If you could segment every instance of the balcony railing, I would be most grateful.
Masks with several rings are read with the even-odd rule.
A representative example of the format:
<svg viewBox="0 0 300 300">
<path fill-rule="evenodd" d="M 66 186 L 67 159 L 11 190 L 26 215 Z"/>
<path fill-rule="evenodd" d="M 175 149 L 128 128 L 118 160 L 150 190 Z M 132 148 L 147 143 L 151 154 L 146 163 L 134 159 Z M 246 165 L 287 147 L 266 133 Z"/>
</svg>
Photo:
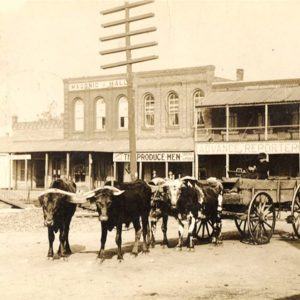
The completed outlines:
<svg viewBox="0 0 300 300">
<path fill-rule="evenodd" d="M 299 125 L 276 125 L 268 126 L 267 129 L 263 126 L 247 127 L 242 127 L 228 128 L 228 133 L 225 127 L 218 127 L 206 128 L 208 127 L 197 128 L 196 137 L 196 141 L 251 141 L 274 140 L 299 140 L 300 138 L 299 131 L 300 133 Z"/>
</svg>

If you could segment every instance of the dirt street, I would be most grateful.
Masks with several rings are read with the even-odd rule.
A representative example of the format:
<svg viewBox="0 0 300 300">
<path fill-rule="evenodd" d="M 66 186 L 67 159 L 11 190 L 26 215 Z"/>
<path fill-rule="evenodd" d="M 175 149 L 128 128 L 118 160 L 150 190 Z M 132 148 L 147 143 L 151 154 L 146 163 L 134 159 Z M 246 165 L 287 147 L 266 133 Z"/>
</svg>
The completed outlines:
<svg viewBox="0 0 300 300">
<path fill-rule="evenodd" d="M 74 253 L 66 260 L 48 260 L 46 256 L 48 248 L 47 234 L 43 224 L 41 209 L 31 208 L 24 210 L 16 210 L 0 208 L 0 281 L 1 299 L 15 300 L 82 299 L 187 299 L 300 299 L 300 241 L 291 239 L 292 226 L 282 221 L 277 222 L 276 231 L 270 243 L 262 247 L 240 242 L 238 233 L 233 221 L 227 220 L 223 221 L 223 245 L 218 247 L 205 243 L 198 243 L 195 252 L 175 250 L 177 228 L 173 219 L 169 224 L 169 238 L 173 247 L 163 249 L 159 244 L 162 236 L 159 228 L 157 232 L 157 246 L 147 254 L 141 254 L 136 257 L 130 255 L 131 245 L 134 235 L 134 230 L 123 231 L 124 261 L 120 263 L 116 258 L 115 231 L 109 234 L 106 250 L 108 258 L 102 263 L 95 259 L 99 248 L 100 226 L 97 218 L 88 217 L 79 217 L 80 210 L 71 222 L 70 243 Z M 56 236 L 55 250 L 58 245 Z"/>
</svg>

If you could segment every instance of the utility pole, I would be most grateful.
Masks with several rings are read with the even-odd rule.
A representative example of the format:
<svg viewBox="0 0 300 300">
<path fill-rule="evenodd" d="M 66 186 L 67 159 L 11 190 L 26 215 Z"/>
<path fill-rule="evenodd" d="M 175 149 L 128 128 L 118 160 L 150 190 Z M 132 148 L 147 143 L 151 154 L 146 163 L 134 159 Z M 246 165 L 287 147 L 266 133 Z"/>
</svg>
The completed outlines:
<svg viewBox="0 0 300 300">
<path fill-rule="evenodd" d="M 101 42 L 109 41 L 111 40 L 125 38 L 125 46 L 103 51 L 99 51 L 101 55 L 107 55 L 122 52 L 126 52 L 126 60 L 124 61 L 114 63 L 101 66 L 102 69 L 107 69 L 126 65 L 127 89 L 128 111 L 128 123 L 129 141 L 130 163 L 130 171 L 131 181 L 133 181 L 137 178 L 136 143 L 135 113 L 135 106 L 133 86 L 132 64 L 151 60 L 159 58 L 156 55 L 137 58 L 132 58 L 132 50 L 140 49 L 157 45 L 157 42 L 150 42 L 132 45 L 130 38 L 132 36 L 156 31 L 156 27 L 150 27 L 138 30 L 130 31 L 130 23 L 149 18 L 154 17 L 154 13 L 149 13 L 132 17 L 130 17 L 130 9 L 155 2 L 152 0 L 145 0 L 131 3 L 126 1 L 124 5 L 105 10 L 100 12 L 102 15 L 106 15 L 122 11 L 125 13 L 125 18 L 111 22 L 102 24 L 103 29 L 114 26 L 125 25 L 125 33 L 116 34 L 100 38 Z"/>
</svg>

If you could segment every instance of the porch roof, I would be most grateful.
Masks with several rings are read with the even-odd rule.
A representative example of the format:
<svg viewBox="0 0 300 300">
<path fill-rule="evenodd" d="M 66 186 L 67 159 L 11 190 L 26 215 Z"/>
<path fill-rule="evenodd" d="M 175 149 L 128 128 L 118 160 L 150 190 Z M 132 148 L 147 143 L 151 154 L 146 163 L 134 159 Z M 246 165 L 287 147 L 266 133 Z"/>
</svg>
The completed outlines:
<svg viewBox="0 0 300 300">
<path fill-rule="evenodd" d="M 237 90 L 223 91 L 214 91 L 210 93 L 200 101 L 197 105 L 197 107 L 207 107 L 218 106 L 218 107 L 227 105 L 232 106 L 238 106 L 256 104 L 281 103 L 285 103 L 296 102 L 300 103 L 300 86 L 295 87 L 290 87 L 256 88 L 252 87 L 248 89 Z"/>
<path fill-rule="evenodd" d="M 88 140 L 84 141 L 62 140 L 36 141 L 19 141 L 17 142 L 7 138 L 4 144 L 0 138 L 0 153 L 22 153 L 45 152 L 113 152 L 129 152 L 129 144 L 128 140 Z M 188 138 L 172 138 L 150 139 L 137 139 L 137 151 L 189 151 L 194 151 L 193 137 Z"/>
</svg>

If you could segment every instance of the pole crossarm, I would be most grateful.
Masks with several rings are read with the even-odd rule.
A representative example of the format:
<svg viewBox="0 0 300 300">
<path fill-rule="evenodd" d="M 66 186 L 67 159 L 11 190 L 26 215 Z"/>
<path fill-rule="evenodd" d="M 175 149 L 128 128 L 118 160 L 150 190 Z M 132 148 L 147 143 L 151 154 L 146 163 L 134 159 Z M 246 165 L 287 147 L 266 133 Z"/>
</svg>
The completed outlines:
<svg viewBox="0 0 300 300">
<path fill-rule="evenodd" d="M 104 65 L 101 66 L 102 69 L 107 69 L 122 66 L 126 65 L 130 65 L 136 63 L 147 61 L 151 60 L 158 59 L 158 56 L 154 55 L 153 56 L 149 56 L 135 59 L 131 59 L 124 61 L 114 63 L 110 64 Z"/>
<path fill-rule="evenodd" d="M 152 32 L 157 30 L 156 27 L 150 27 L 148 28 L 141 29 L 139 30 L 131 31 L 124 33 L 116 34 L 100 38 L 100 41 L 108 41 L 112 40 L 126 37 L 131 36 L 137 35 L 140 34 Z"/>
<path fill-rule="evenodd" d="M 127 8 L 133 8 L 141 6 L 147 4 L 153 3 L 155 1 L 153 0 L 142 0 L 144 1 L 139 1 L 132 3 L 127 3 L 124 5 L 120 6 L 105 10 L 101 11 L 100 14 L 105 15 L 121 11 L 126 9 Z"/>
<path fill-rule="evenodd" d="M 150 42 L 146 43 L 142 43 L 133 45 L 126 47 L 121 47 L 108 50 L 104 50 L 99 52 L 101 55 L 105 55 L 110 54 L 122 52 L 129 50 L 132 50 L 144 48 L 158 45 L 158 43 L 156 42 Z"/>
<path fill-rule="evenodd" d="M 104 28 L 106 28 L 110 27 L 124 24 L 128 22 L 132 22 L 142 20 L 153 17 L 156 15 L 153 13 L 147 13 L 149 14 L 145 14 L 132 17 L 110 22 L 102 24 L 103 29 Z"/>
</svg>

